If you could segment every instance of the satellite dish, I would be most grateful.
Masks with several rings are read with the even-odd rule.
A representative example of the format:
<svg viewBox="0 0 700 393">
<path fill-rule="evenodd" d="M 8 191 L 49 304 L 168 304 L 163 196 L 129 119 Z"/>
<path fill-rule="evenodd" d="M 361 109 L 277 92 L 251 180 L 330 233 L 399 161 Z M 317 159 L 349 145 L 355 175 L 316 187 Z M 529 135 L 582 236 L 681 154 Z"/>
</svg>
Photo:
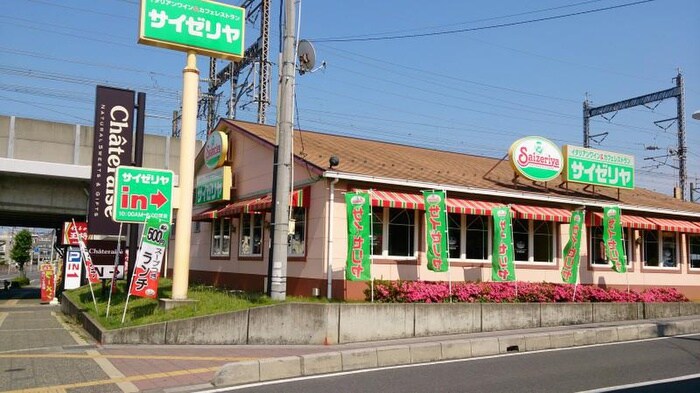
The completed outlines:
<svg viewBox="0 0 700 393">
<path fill-rule="evenodd" d="M 297 52 L 299 60 L 299 71 L 300 75 L 313 71 L 315 65 L 316 57 L 315 50 L 312 44 L 307 40 L 300 40 L 298 44 Z"/>
</svg>

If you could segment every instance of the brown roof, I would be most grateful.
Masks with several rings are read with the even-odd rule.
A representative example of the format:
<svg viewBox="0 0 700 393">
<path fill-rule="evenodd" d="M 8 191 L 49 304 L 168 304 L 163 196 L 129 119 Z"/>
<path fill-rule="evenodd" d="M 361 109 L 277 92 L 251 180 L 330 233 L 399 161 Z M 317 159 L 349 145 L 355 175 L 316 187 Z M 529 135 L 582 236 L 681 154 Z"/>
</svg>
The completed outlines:
<svg viewBox="0 0 700 393">
<path fill-rule="evenodd" d="M 327 170 L 329 157 L 334 154 L 339 157 L 341 163 L 332 170 L 344 173 L 440 184 L 500 191 L 516 192 L 522 194 L 595 200 L 609 200 L 611 204 L 617 203 L 645 208 L 675 210 L 679 212 L 700 213 L 700 204 L 691 203 L 645 189 L 619 190 L 614 188 L 596 187 L 594 193 L 591 187 L 575 183 L 563 184 L 558 180 L 551 181 L 546 185 L 521 178 L 514 182 L 514 172 L 507 158 L 502 160 L 488 157 L 442 151 L 398 144 L 306 131 L 294 130 L 294 152 L 297 157 L 306 161 L 321 170 Z M 239 121 L 223 120 L 216 129 L 231 125 L 273 145 L 275 140 L 275 127 Z"/>
</svg>

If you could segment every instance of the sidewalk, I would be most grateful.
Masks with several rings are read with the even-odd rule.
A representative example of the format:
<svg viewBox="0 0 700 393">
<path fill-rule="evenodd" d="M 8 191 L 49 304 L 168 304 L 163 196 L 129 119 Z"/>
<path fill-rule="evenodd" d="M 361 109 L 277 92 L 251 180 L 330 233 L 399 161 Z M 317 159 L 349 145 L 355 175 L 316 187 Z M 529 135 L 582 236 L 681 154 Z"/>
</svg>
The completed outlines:
<svg viewBox="0 0 700 393">
<path fill-rule="evenodd" d="M 219 386 L 372 367 L 491 355 L 515 351 L 526 351 L 700 332 L 700 316 L 653 321 L 649 320 L 482 333 L 418 338 L 327 346 L 319 345 L 300 346 L 248 345 L 233 346 L 213 345 L 170 346 L 162 345 L 99 345 L 76 325 L 66 321 L 57 307 L 39 304 L 38 292 L 34 289 L 12 294 L 23 299 L 7 299 L 9 295 L 0 290 L 0 365 L 5 372 L 0 373 L 0 391 L 55 392 L 189 392 L 210 388 L 213 380 Z"/>
</svg>

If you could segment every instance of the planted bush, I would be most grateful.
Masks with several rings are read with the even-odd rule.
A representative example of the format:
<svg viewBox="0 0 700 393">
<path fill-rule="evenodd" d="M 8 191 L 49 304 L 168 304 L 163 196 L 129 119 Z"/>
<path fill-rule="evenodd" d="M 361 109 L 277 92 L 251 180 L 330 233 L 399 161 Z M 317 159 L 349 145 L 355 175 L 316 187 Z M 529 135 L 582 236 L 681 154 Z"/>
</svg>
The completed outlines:
<svg viewBox="0 0 700 393">
<path fill-rule="evenodd" d="M 520 282 L 452 282 L 451 293 L 448 282 L 408 281 L 387 281 L 379 280 L 374 282 L 374 301 L 388 303 L 435 303 L 458 302 L 473 303 L 477 302 L 500 303 L 527 302 L 620 302 L 688 302 L 687 298 L 675 288 L 652 288 L 639 292 L 631 290 L 629 292 L 613 288 L 607 289 L 592 285 L 577 285 L 574 300 L 574 285 L 567 284 Z M 368 301 L 371 297 L 371 291 L 369 287 L 364 291 Z"/>
</svg>

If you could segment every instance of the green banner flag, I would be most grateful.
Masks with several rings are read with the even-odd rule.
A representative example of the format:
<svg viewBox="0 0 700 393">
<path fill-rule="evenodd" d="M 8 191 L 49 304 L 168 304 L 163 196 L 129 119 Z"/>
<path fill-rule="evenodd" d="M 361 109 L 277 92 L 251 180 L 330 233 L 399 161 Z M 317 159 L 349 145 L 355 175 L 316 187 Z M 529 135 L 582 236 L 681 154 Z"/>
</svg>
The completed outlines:
<svg viewBox="0 0 700 393">
<path fill-rule="evenodd" d="M 492 281 L 515 281 L 515 276 L 513 243 L 511 214 L 509 207 L 501 207 L 492 209 L 493 225 L 492 273 Z"/>
<path fill-rule="evenodd" d="M 429 270 L 437 272 L 448 272 L 449 264 L 448 236 L 447 229 L 446 195 L 445 191 L 423 191 L 425 207 L 426 227 L 426 246 L 427 266 Z"/>
<path fill-rule="evenodd" d="M 605 248 L 605 255 L 612 265 L 612 269 L 619 273 L 624 273 L 627 271 L 625 250 L 622 236 L 621 221 L 621 213 L 619 207 L 616 206 L 612 207 L 605 207 L 603 214 L 603 240 Z"/>
<path fill-rule="evenodd" d="M 352 281 L 364 281 L 371 280 L 371 263 L 370 259 L 371 247 L 370 235 L 371 229 L 371 218 L 370 197 L 368 193 L 364 192 L 358 192 L 354 193 L 345 193 L 347 211 L 348 237 L 348 250 L 346 266 L 346 279 Z"/>
<path fill-rule="evenodd" d="M 562 279 L 565 283 L 574 284 L 577 282 L 580 258 L 580 250 L 582 233 L 585 231 L 585 211 L 572 211 L 571 214 L 569 230 L 569 239 L 562 253 L 563 264 L 561 272 Z"/>
</svg>

